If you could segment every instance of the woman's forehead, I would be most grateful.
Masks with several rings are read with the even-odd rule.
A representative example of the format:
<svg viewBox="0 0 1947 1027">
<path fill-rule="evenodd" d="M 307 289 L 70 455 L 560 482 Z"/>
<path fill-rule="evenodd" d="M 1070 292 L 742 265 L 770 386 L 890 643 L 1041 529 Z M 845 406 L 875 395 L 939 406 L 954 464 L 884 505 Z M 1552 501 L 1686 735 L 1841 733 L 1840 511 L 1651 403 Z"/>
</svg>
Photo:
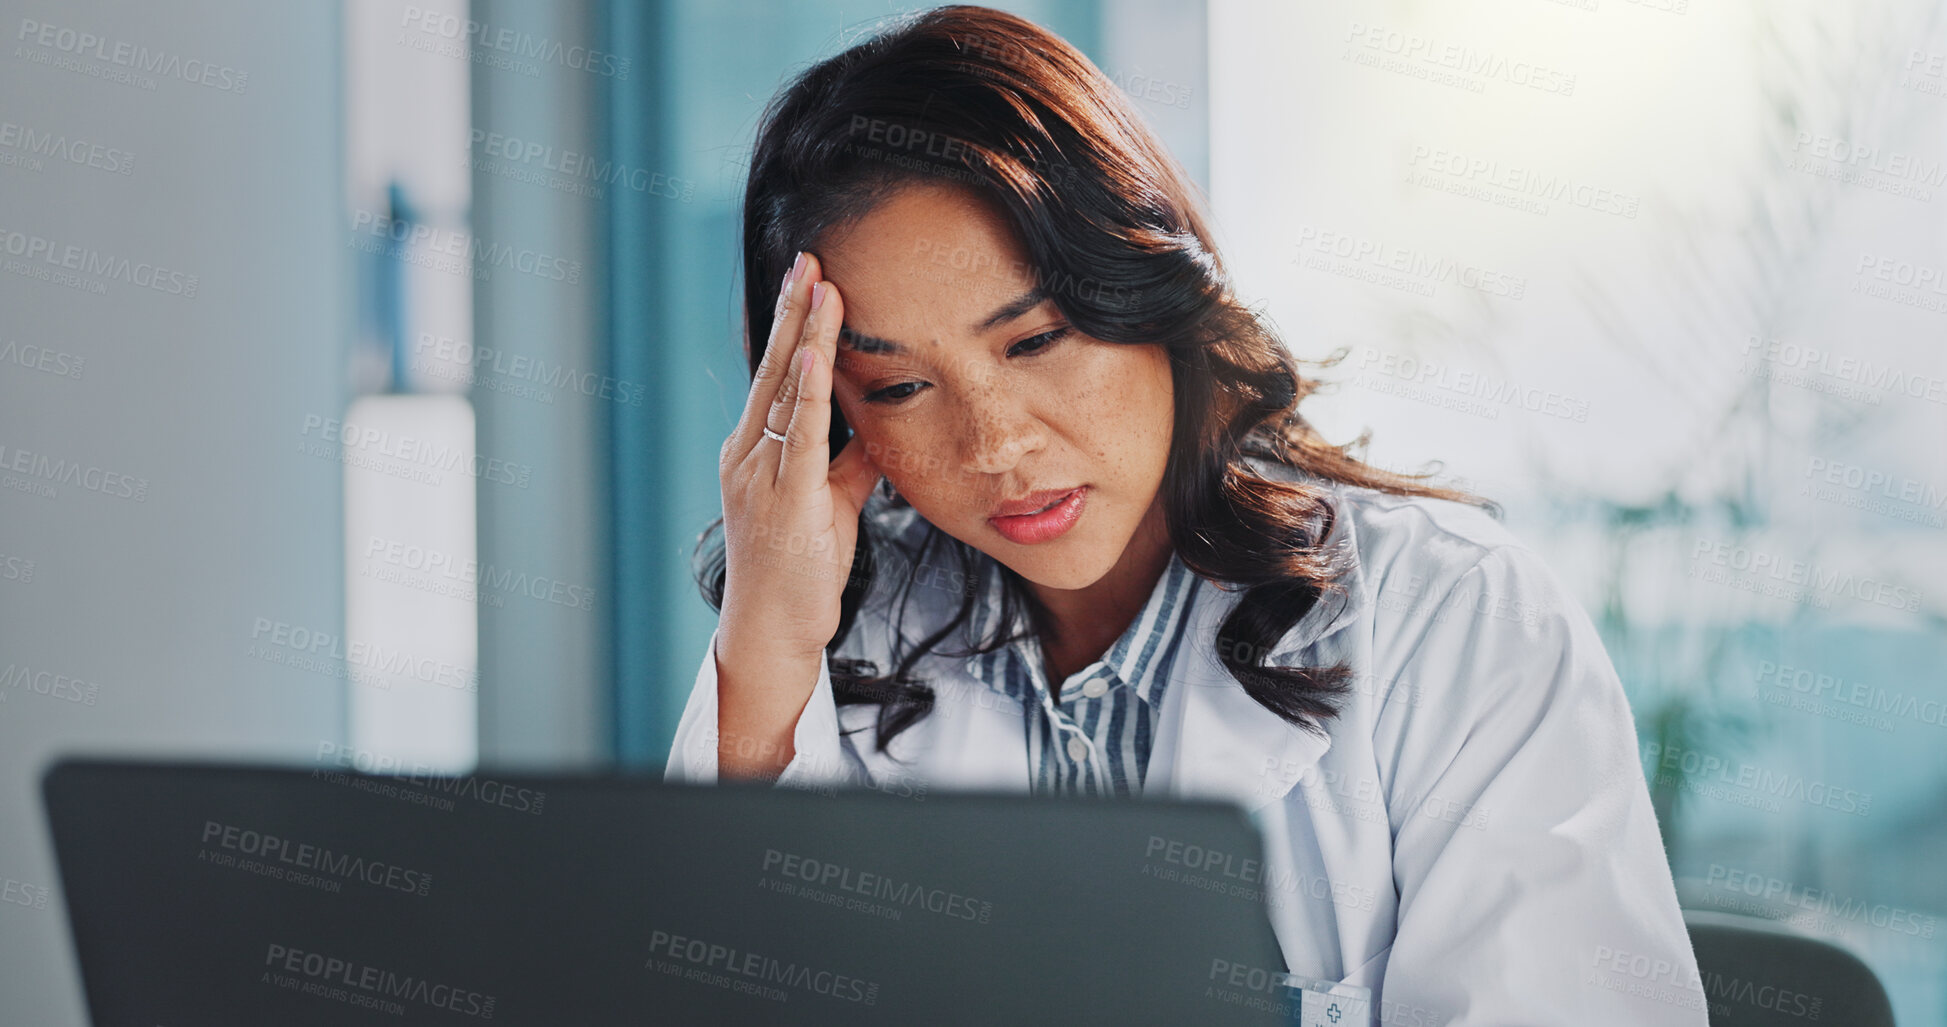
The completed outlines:
<svg viewBox="0 0 1947 1027">
<path fill-rule="evenodd" d="M 1005 289 L 1011 279 L 1027 274 L 1025 252 L 1003 210 L 986 197 L 965 188 L 921 183 L 901 187 L 858 218 L 832 232 L 819 251 L 831 277 L 843 290 L 846 276 L 884 277 L 901 270 L 939 277 L 946 271 L 975 285 L 996 278 Z"/>
<path fill-rule="evenodd" d="M 843 295 L 847 336 L 840 346 L 862 355 L 888 354 L 881 342 L 927 344 L 975 338 L 1002 326 L 1046 299 L 1036 291 L 1037 277 L 1006 224 L 953 191 L 909 189 L 877 207 L 820 252 L 827 274 Z"/>
<path fill-rule="evenodd" d="M 844 317 L 839 344 L 841 352 L 866 356 L 904 356 L 920 346 L 971 345 L 996 333 L 1008 331 L 1049 300 L 1046 290 L 1035 285 L 1033 276 L 969 275 L 907 266 L 890 270 L 883 275 L 851 278 L 843 282 L 834 277 L 843 297 Z"/>
</svg>

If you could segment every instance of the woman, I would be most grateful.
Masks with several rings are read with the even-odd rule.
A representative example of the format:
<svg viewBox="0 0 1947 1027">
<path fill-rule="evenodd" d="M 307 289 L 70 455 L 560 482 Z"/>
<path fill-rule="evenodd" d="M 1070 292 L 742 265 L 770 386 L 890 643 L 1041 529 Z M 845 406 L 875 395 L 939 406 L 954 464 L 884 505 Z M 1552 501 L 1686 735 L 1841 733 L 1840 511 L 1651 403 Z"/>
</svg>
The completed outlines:
<svg viewBox="0 0 1947 1027">
<path fill-rule="evenodd" d="M 942 787 L 1221 798 L 1245 805 L 1266 835 L 1266 898 L 1291 971 L 1373 988 L 1375 1016 L 1388 1023 L 1704 1023 L 1693 960 L 1643 778 L 1626 696 L 1588 619 L 1549 570 L 1470 497 L 1372 467 L 1320 438 L 1296 410 L 1312 388 L 1275 334 L 1234 295 L 1186 177 L 1098 69 L 1062 40 L 1014 16 L 974 7 L 938 8 L 805 71 L 774 100 L 759 130 L 744 203 L 745 298 L 753 388 L 721 455 L 724 542 L 702 575 L 720 620 L 679 727 L 668 770 L 673 779 L 761 778 L 795 786 L 849 783 L 905 792 Z"/>
</svg>

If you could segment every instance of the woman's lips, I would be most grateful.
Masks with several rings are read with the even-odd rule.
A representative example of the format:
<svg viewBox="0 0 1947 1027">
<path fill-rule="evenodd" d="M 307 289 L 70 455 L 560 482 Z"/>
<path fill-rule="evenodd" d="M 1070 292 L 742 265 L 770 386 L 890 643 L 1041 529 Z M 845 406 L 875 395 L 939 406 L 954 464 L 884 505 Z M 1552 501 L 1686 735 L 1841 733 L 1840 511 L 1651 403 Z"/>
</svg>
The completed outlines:
<svg viewBox="0 0 1947 1027">
<path fill-rule="evenodd" d="M 1073 490 L 1050 508 L 1040 512 L 1011 516 L 990 517 L 988 521 L 998 533 L 1017 544 L 1028 545 L 1049 541 L 1069 531 L 1079 520 L 1090 488 L 1086 484 Z"/>
</svg>

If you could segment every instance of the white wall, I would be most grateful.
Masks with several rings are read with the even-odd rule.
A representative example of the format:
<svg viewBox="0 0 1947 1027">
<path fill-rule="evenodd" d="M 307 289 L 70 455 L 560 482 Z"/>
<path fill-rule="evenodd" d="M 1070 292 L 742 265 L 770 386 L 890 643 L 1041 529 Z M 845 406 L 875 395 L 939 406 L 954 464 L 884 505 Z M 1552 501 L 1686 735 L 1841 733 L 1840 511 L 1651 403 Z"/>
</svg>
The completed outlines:
<svg viewBox="0 0 1947 1027">
<path fill-rule="evenodd" d="M 342 636 L 341 474 L 335 458 L 300 453 L 306 416 L 336 417 L 344 407 L 350 299 L 339 142 L 339 15 L 330 4 L 0 2 L 0 248 L 38 238 L 130 262 L 125 278 L 77 273 L 80 288 L 12 273 L 21 266 L 59 267 L 8 252 L 0 283 L 0 367 L 0 439 L 9 476 L 53 495 L 0 487 L 0 689 L 0 879 L 36 889 L 58 888 L 40 804 L 37 775 L 54 754 L 83 751 L 309 760 L 321 741 L 341 738 L 345 700 L 341 678 L 260 659 L 253 650 L 290 658 L 261 622 Z M 79 1025 L 86 1017 L 58 894 L 43 909 L 0 903 L 0 1022 Z M 157 72 L 150 88 L 100 76 L 128 70 L 78 50 L 80 32 L 101 36 L 111 59 L 119 43 L 218 66 L 213 86 Z M 26 129 L 134 155 L 126 174 L 27 153 Z M 140 481 L 139 498 L 115 476 L 104 491 L 36 476 L 32 461 L 44 456 Z M 81 679 L 92 704 L 39 693 L 20 668 Z M 69 377 L 18 363 L 27 345 L 55 351 L 47 367 L 80 369 Z M 181 296 L 145 287 L 151 265 L 180 273 Z M 29 21 L 76 31 L 42 47 Z"/>
</svg>

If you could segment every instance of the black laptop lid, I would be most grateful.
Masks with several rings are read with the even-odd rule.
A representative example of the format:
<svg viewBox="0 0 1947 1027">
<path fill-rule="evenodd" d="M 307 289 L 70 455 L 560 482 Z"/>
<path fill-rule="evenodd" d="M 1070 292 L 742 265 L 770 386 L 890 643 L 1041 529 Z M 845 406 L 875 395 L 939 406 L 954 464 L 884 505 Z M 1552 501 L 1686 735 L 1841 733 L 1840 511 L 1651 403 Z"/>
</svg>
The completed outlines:
<svg viewBox="0 0 1947 1027">
<path fill-rule="evenodd" d="M 96 1025 L 321 1024 L 1000 1023 L 1286 1023 L 1270 974 L 1285 968 L 1256 889 L 1209 868 L 1259 865 L 1260 841 L 1240 810 L 1220 804 L 956 794 L 811 793 L 754 786 L 694 787 L 626 777 L 394 777 L 328 771 L 68 759 L 44 776 L 45 797 L 90 1009 Z"/>
</svg>

